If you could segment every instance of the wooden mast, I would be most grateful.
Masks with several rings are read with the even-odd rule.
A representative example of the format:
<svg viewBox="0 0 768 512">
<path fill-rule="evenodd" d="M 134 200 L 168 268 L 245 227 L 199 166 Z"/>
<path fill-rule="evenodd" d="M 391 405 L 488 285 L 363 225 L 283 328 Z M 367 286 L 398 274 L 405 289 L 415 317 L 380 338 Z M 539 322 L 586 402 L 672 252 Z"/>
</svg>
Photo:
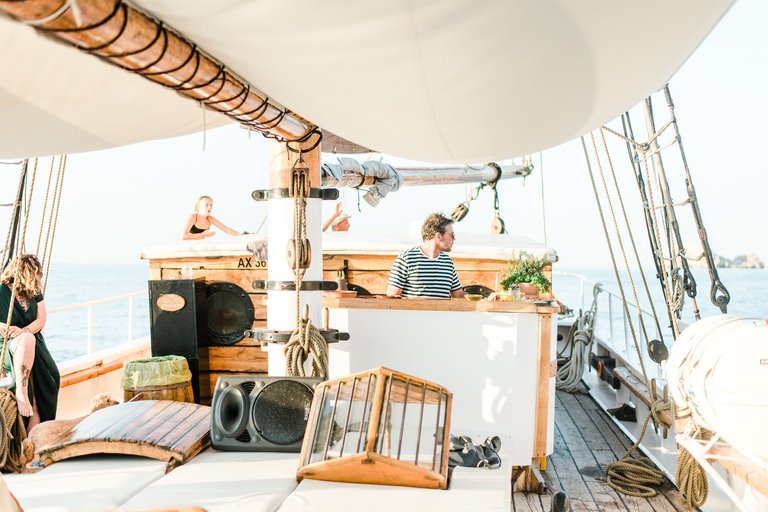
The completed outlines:
<svg viewBox="0 0 768 512">
<path fill-rule="evenodd" d="M 268 201 L 268 281 L 294 281 L 294 271 L 287 258 L 287 249 L 290 240 L 294 238 L 294 198 L 275 198 Z M 311 252 L 311 261 L 302 280 L 306 282 L 323 280 L 322 234 L 322 199 L 311 198 L 306 200 L 306 232 Z M 291 332 L 297 328 L 295 291 L 268 290 L 267 329 Z M 292 169 L 299 156 L 298 152 L 289 150 L 288 144 L 272 140 L 270 144 L 270 189 L 290 189 Z M 322 290 L 300 292 L 301 312 L 308 304 L 310 318 L 314 326 L 321 328 L 323 299 Z M 310 188 L 320 188 L 320 145 L 301 155 L 309 170 Z M 286 367 L 283 345 L 273 343 L 268 345 L 269 375 L 285 375 Z M 290 143 L 291 148 L 305 150 L 316 144 L 318 134 L 303 143 Z M 311 358 L 306 363 L 311 366 Z"/>
<path fill-rule="evenodd" d="M 266 95 L 253 89 L 241 79 L 199 50 L 182 36 L 120 0 L 79 0 L 68 5 L 67 0 L 0 0 L 0 9 L 19 21 L 32 25 L 56 38 L 123 68 L 137 73 L 152 81 L 175 90 L 180 94 L 203 104 L 207 108 L 221 113 L 252 129 L 286 140 L 299 140 L 309 135 L 315 127 L 306 120 L 269 100 Z"/>
</svg>

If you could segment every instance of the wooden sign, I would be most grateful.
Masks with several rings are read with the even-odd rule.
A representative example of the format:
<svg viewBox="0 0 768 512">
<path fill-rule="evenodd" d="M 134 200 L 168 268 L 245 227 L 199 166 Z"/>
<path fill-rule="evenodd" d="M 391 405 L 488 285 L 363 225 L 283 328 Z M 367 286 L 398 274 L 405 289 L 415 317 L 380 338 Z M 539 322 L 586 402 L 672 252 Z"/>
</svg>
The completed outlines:
<svg viewBox="0 0 768 512">
<path fill-rule="evenodd" d="M 178 311 L 182 309 L 185 305 L 185 300 L 182 296 L 175 294 L 164 294 L 157 299 L 157 305 L 161 310 L 171 312 Z"/>
</svg>

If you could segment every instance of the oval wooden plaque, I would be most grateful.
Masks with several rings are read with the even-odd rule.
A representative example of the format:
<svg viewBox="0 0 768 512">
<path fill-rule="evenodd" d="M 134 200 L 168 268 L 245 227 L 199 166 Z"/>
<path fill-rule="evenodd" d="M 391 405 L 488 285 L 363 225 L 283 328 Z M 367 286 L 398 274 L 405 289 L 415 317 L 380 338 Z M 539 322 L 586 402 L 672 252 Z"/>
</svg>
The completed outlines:
<svg viewBox="0 0 768 512">
<path fill-rule="evenodd" d="M 177 311 L 181 309 L 185 306 L 185 300 L 182 296 L 175 294 L 166 294 L 161 296 L 157 300 L 157 305 L 161 310 L 171 312 Z"/>
</svg>

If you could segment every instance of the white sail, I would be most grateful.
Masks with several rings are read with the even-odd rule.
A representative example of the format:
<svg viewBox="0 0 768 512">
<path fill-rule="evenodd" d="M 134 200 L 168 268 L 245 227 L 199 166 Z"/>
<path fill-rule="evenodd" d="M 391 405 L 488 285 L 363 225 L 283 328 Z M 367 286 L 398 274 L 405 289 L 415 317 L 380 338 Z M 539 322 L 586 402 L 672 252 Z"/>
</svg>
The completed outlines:
<svg viewBox="0 0 768 512">
<path fill-rule="evenodd" d="M 701 2 L 695 0 L 627 2 L 509 1 L 475 2 L 467 0 L 395 2 L 294 1 L 290 2 L 138 0 L 132 3 L 180 33 L 270 99 L 346 139 L 382 152 L 422 161 L 472 163 L 506 159 L 548 148 L 572 139 L 609 121 L 666 83 L 724 14 L 733 0 Z M 227 122 L 218 114 L 202 112 L 195 102 L 178 98 L 175 93 L 40 36 L 34 29 L 0 17 L 0 141 L 0 159 L 88 151 L 183 134 Z"/>
</svg>

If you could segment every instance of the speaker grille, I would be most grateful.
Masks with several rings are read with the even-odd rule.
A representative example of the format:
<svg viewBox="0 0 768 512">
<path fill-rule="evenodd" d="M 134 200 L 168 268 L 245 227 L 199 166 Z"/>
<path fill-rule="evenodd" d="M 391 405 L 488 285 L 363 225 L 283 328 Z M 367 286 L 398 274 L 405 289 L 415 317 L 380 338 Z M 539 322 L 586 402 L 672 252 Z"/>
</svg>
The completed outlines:
<svg viewBox="0 0 768 512">
<path fill-rule="evenodd" d="M 252 417 L 255 427 L 266 440 L 279 445 L 288 445 L 298 442 L 303 438 L 309 416 L 309 412 L 313 397 L 313 391 L 304 384 L 289 380 L 272 382 L 261 391 L 253 402 Z"/>
</svg>

